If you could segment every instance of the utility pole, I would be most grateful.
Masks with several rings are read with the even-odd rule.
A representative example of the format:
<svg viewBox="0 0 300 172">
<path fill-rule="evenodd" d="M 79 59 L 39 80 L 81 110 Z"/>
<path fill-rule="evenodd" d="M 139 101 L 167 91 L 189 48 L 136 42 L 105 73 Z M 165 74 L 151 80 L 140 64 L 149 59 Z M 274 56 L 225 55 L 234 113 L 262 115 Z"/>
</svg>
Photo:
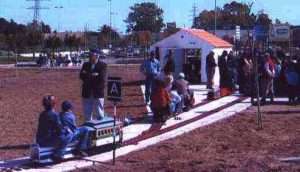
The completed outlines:
<svg viewBox="0 0 300 172">
<path fill-rule="evenodd" d="M 27 8 L 27 9 L 32 10 L 33 10 L 33 19 L 32 23 L 33 29 L 34 34 L 37 35 L 40 33 L 42 33 L 42 26 L 40 24 L 41 19 L 40 18 L 40 11 L 46 9 L 50 9 L 47 7 L 42 7 L 41 5 L 41 1 L 51 1 L 49 0 L 26 0 L 29 1 L 33 1 L 34 3 L 32 7 Z M 33 59 L 35 59 L 35 48 L 37 48 L 33 46 Z"/>
<path fill-rule="evenodd" d="M 197 8 L 196 3 L 194 3 L 192 9 L 192 15 L 193 19 L 192 20 L 193 22 L 192 27 L 196 27 L 196 23 L 197 23 L 196 19 L 197 15 Z"/>
<path fill-rule="evenodd" d="M 215 0 L 215 4 L 214 13 L 215 13 L 214 18 L 214 33 L 216 36 L 217 26 L 217 0 Z"/>
<path fill-rule="evenodd" d="M 60 31 L 61 21 L 61 16 L 59 15 L 61 15 L 60 11 L 64 8 L 63 6 L 55 6 L 54 8 L 58 10 L 59 10 L 59 11 L 58 15 L 59 13 L 58 21 L 58 25 L 57 28 L 58 26 L 57 31 L 58 33 Z"/>
<path fill-rule="evenodd" d="M 111 57 L 112 45 L 112 0 L 108 0 L 109 4 L 109 24 L 110 28 L 109 33 L 109 51 L 110 49 L 109 53 Z"/>
<path fill-rule="evenodd" d="M 34 27 L 34 29 L 38 30 L 40 29 L 39 25 L 40 21 L 40 11 L 46 9 L 50 9 L 47 7 L 42 7 L 41 5 L 41 1 L 50 1 L 48 0 L 26 0 L 29 1 L 33 1 L 34 3 L 32 7 L 27 8 L 27 9 L 32 10 L 33 10 L 33 20 L 32 20 Z"/>
<path fill-rule="evenodd" d="M 85 49 L 84 47 L 84 52 L 87 51 L 88 47 L 88 25 L 87 23 L 84 27 L 84 43 Z"/>
</svg>

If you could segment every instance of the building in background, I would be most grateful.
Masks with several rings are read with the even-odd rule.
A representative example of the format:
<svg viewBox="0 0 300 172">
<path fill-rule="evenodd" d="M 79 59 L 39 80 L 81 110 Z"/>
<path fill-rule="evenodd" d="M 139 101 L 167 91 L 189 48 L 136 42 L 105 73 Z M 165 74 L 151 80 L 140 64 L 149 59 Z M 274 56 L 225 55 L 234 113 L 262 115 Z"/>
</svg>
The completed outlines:
<svg viewBox="0 0 300 172">
<path fill-rule="evenodd" d="M 160 60 L 163 66 L 166 62 L 166 56 L 170 49 L 173 53 L 173 57 L 175 62 L 175 77 L 177 77 L 180 72 L 184 72 L 188 80 L 193 83 L 207 82 L 206 71 L 206 57 L 212 50 L 215 54 L 215 58 L 217 63 L 218 58 L 224 50 L 231 51 L 233 47 L 233 45 L 222 39 L 217 37 L 210 33 L 203 30 L 197 29 L 181 29 L 181 30 L 170 36 L 152 45 L 150 49 L 159 53 Z M 219 82 L 219 73 L 217 68 L 216 74 L 214 80 L 217 86 Z"/>
</svg>

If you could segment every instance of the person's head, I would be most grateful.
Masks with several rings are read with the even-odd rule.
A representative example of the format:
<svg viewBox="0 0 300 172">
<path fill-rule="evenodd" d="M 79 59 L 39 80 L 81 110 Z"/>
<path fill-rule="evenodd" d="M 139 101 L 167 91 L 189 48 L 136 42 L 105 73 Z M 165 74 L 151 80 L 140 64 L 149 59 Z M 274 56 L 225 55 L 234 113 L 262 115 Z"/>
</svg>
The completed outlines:
<svg viewBox="0 0 300 172">
<path fill-rule="evenodd" d="M 46 95 L 48 96 L 44 96 L 42 102 L 42 104 L 45 110 L 50 110 L 54 108 L 56 102 L 55 101 L 55 97 L 52 95 Z"/>
<path fill-rule="evenodd" d="M 164 85 L 167 86 L 171 84 L 172 84 L 173 77 L 170 75 L 166 75 L 164 79 Z"/>
<path fill-rule="evenodd" d="M 222 54 L 222 56 L 227 56 L 228 54 L 228 53 L 225 49 Z"/>
<path fill-rule="evenodd" d="M 181 72 L 182 73 L 179 73 L 178 79 L 185 79 L 185 74 Z"/>
<path fill-rule="evenodd" d="M 96 64 L 98 60 L 98 56 L 95 52 L 91 52 L 90 55 L 89 59 L 92 64 Z"/>
<path fill-rule="evenodd" d="M 61 106 L 62 111 L 65 112 L 71 111 L 73 108 L 73 106 L 71 102 L 67 100 L 63 102 Z"/>
<path fill-rule="evenodd" d="M 270 57 L 270 53 L 268 51 L 266 54 L 265 52 L 265 57 Z"/>
</svg>

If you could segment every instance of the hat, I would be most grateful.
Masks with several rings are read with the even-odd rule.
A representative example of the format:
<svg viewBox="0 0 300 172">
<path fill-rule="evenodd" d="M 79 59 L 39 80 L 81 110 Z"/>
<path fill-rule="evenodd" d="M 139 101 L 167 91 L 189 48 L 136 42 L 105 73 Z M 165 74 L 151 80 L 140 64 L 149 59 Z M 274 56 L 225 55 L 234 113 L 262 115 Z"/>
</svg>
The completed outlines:
<svg viewBox="0 0 300 172">
<path fill-rule="evenodd" d="M 185 74 L 181 72 L 180 74 L 179 72 L 179 77 L 180 79 L 184 79 L 185 78 Z"/>
<path fill-rule="evenodd" d="M 73 108 L 73 107 L 72 103 L 68 101 L 64 101 L 62 104 L 62 107 L 61 107 L 63 111 L 67 111 Z"/>
<path fill-rule="evenodd" d="M 99 51 L 95 49 L 91 49 L 89 53 L 90 57 L 93 56 L 94 56 L 98 57 Z"/>
</svg>

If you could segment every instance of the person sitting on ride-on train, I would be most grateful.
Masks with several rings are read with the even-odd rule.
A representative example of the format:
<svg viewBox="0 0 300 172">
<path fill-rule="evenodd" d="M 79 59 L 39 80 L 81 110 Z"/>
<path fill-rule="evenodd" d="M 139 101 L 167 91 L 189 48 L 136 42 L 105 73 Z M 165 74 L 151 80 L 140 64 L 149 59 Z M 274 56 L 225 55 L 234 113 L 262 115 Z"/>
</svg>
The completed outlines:
<svg viewBox="0 0 300 172">
<path fill-rule="evenodd" d="M 61 106 L 62 110 L 62 111 L 59 115 L 61 123 L 62 123 L 63 127 L 61 138 L 63 141 L 63 146 L 60 148 L 63 149 L 69 144 L 71 143 L 78 142 L 75 154 L 82 156 L 87 156 L 86 150 L 88 149 L 89 145 L 89 136 L 88 129 L 85 127 L 77 127 L 75 114 L 72 112 L 73 106 L 69 101 L 64 101 Z"/>
<path fill-rule="evenodd" d="M 44 110 L 39 116 L 38 127 L 36 136 L 36 140 L 37 144 L 41 147 L 54 147 L 58 148 L 61 144 L 60 133 L 61 126 L 58 113 L 54 111 L 55 103 L 55 97 L 51 95 L 50 95 L 43 97 L 42 103 Z M 55 152 L 54 154 L 58 156 L 59 152 Z"/>
</svg>

